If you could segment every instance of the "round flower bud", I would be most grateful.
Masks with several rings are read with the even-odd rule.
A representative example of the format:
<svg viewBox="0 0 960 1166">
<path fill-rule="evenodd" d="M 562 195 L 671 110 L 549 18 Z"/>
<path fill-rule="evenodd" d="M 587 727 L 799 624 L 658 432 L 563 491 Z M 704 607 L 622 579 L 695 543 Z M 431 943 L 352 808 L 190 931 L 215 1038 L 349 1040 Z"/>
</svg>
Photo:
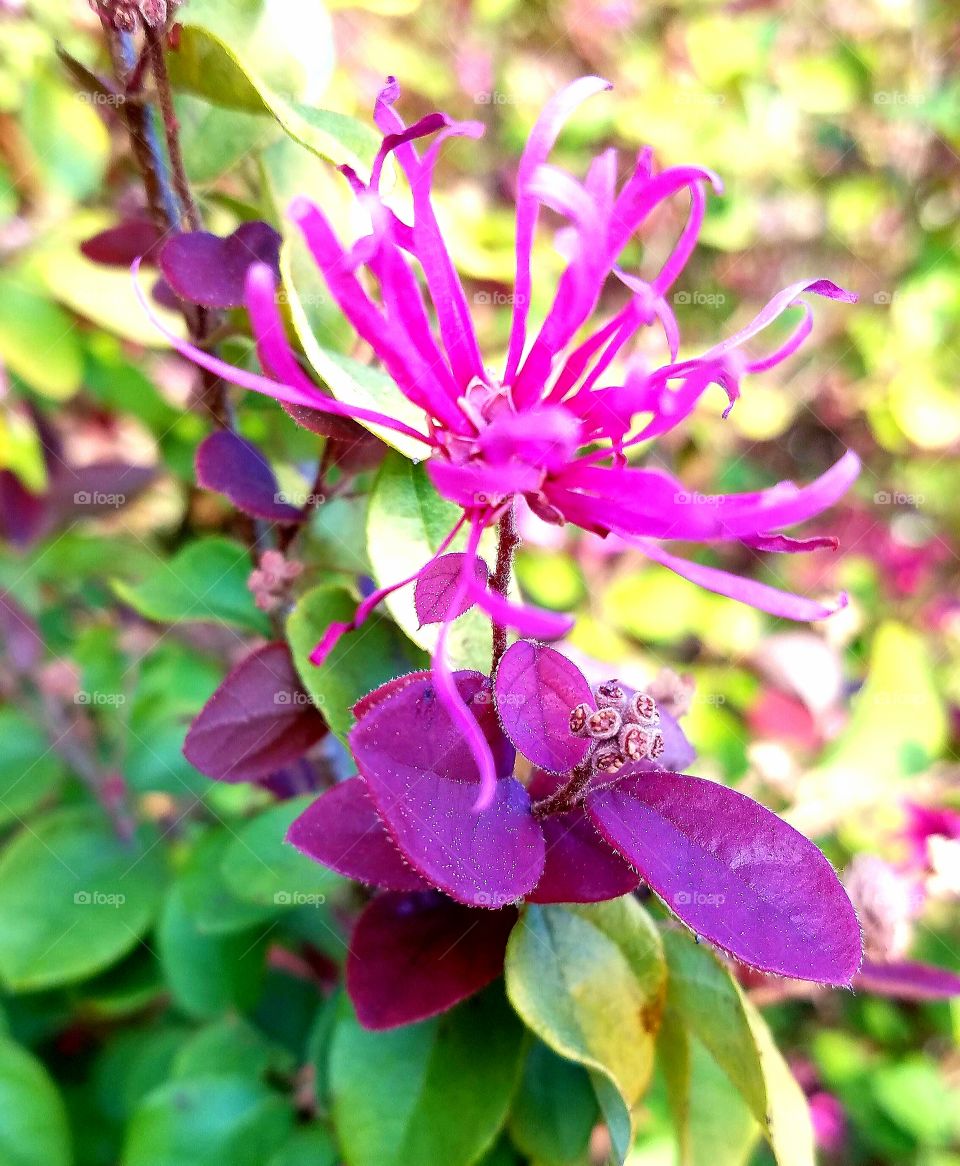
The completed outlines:
<svg viewBox="0 0 960 1166">
<path fill-rule="evenodd" d="M 593 711 L 587 703 L 581 703 L 571 711 L 569 719 L 569 725 L 571 733 L 578 736 L 585 735 L 586 729 L 587 721 Z"/>
<path fill-rule="evenodd" d="M 608 775 L 615 775 L 624 766 L 624 758 L 616 744 L 601 746 L 593 755 L 593 766 L 596 772 Z"/>
<path fill-rule="evenodd" d="M 633 697 L 630 703 L 630 709 L 631 719 L 642 725 L 657 725 L 660 721 L 660 715 L 656 702 L 649 694 L 642 692 L 637 692 Z"/>
<path fill-rule="evenodd" d="M 620 748 L 627 761 L 636 761 L 649 757 L 655 735 L 640 725 L 631 724 L 624 727 L 619 739 Z"/>
<path fill-rule="evenodd" d="M 598 709 L 611 707 L 620 709 L 626 701 L 626 694 L 616 679 L 612 679 L 597 686 L 595 690 L 595 696 Z"/>
<path fill-rule="evenodd" d="M 592 738 L 599 740 L 607 740 L 616 737 L 622 727 L 622 719 L 619 712 L 613 708 L 602 708 L 590 714 L 586 721 L 586 734 Z"/>
</svg>

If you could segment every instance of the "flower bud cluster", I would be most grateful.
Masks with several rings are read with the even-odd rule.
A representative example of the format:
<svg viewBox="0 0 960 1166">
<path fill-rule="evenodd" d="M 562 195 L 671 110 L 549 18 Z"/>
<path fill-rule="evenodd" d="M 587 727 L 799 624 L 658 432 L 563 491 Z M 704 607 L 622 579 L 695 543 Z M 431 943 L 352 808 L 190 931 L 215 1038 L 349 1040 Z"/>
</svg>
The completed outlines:
<svg viewBox="0 0 960 1166">
<path fill-rule="evenodd" d="M 663 754 L 664 748 L 660 713 L 655 700 L 644 691 L 629 695 L 617 680 L 613 679 L 600 684 L 594 690 L 594 707 L 585 702 L 571 710 L 569 724 L 572 733 L 592 740 L 588 761 L 594 772 L 615 775 L 626 763 L 646 759 L 654 760 Z"/>
</svg>

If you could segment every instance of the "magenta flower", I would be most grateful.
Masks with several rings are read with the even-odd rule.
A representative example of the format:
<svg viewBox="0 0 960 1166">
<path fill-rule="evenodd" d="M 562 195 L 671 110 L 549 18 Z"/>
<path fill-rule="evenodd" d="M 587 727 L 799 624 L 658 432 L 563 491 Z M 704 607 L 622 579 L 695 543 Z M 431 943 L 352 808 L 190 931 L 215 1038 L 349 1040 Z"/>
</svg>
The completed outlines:
<svg viewBox="0 0 960 1166">
<path fill-rule="evenodd" d="M 440 146 L 450 136 L 479 137 L 483 126 L 432 113 L 408 128 L 394 109 L 400 89 L 392 77 L 377 99 L 373 116 L 384 137 L 367 182 L 342 167 L 372 230 L 349 247 L 338 238 L 322 209 L 301 198 L 290 208 L 336 302 L 407 400 L 423 413 L 420 429 L 380 412 L 344 404 L 321 393 L 289 347 L 276 301 L 276 276 L 268 264 L 252 264 L 246 274 L 246 301 L 265 377 L 236 369 L 172 337 L 181 352 L 234 383 L 286 402 L 384 427 L 421 443 L 435 488 L 464 511 L 428 570 L 465 527 L 468 535 L 459 576 L 443 591 L 449 605 L 435 614 L 443 624 L 433 662 L 438 688 L 469 740 L 483 772 L 480 805 L 493 795 L 495 776 L 484 742 L 460 703 L 444 658 L 447 625 L 452 617 L 476 603 L 499 625 L 539 638 L 555 638 L 569 628 L 569 619 L 507 602 L 476 568 L 480 532 L 497 522 L 521 496 L 542 519 L 618 537 L 688 580 L 778 616 L 802 620 L 820 619 L 836 608 L 684 558 L 668 548 L 672 542 L 738 542 L 760 552 L 795 552 L 837 544 L 828 537 L 791 538 L 782 531 L 816 516 L 839 499 L 860 471 L 857 457 L 849 451 L 820 478 L 801 488 L 787 481 L 755 493 L 708 496 L 691 494 L 667 471 L 629 464 L 628 454 L 683 422 L 712 383 L 723 388 L 732 409 L 745 374 L 773 369 L 796 351 L 813 326 L 805 292 L 850 302 L 857 298 L 826 279 L 800 280 L 774 296 L 750 324 L 693 359 L 678 360 L 679 330 L 666 298 L 693 251 L 704 216 L 707 184 L 719 190 L 721 181 L 707 169 L 687 165 L 655 173 L 650 149 L 642 149 L 629 179 L 617 190 L 617 153 L 608 149 L 593 159 L 582 181 L 547 160 L 565 120 L 583 101 L 611 86 L 599 77 L 584 77 L 566 87 L 549 102 L 531 131 L 517 173 L 516 264 L 513 317 L 505 365 L 494 372 L 483 359 L 464 292 L 431 205 L 431 186 Z M 662 202 L 689 191 L 690 216 L 671 254 L 654 277 L 642 280 L 618 266 L 622 251 Z M 568 222 L 557 242 L 567 261 L 552 307 L 536 333 L 530 326 L 533 240 L 542 206 Z M 403 222 L 381 197 L 381 172 L 393 154 L 413 191 L 413 223 Z M 803 307 L 803 318 L 787 340 L 763 355 L 748 351 L 747 344 L 792 306 Z M 390 591 L 415 581 L 416 574 L 368 597 L 350 622 L 331 626 L 313 655 L 318 663 L 344 632 L 356 627 Z M 630 349 L 639 331 L 654 324 L 663 331 L 666 358 L 656 368 Z M 602 294 L 612 277 L 623 289 L 625 304 L 602 322 L 596 318 Z M 421 156 L 413 143 L 428 136 L 434 139 Z"/>
<path fill-rule="evenodd" d="M 610 681 L 592 689 L 573 663 L 549 647 L 520 640 L 507 650 L 493 680 L 472 671 L 453 674 L 458 693 L 496 762 L 496 789 L 488 808 L 472 813 L 482 775 L 458 724 L 440 699 L 431 673 L 418 673 L 390 682 L 358 703 L 350 744 L 359 774 L 325 793 L 292 825 L 288 838 L 300 851 L 347 876 L 394 894 L 376 897 L 361 916 L 348 963 L 347 983 L 362 1021 L 376 1028 L 432 1016 L 497 976 L 507 936 L 520 903 L 598 902 L 634 891 L 642 880 L 692 929 L 745 963 L 767 971 L 834 984 L 849 984 L 859 965 L 861 950 L 857 918 L 832 868 L 815 846 L 769 811 L 738 792 L 683 774 L 695 755 L 678 724 L 649 697 Z M 456 968 L 422 950 L 421 928 L 431 932 L 430 950 L 442 953 L 475 924 L 495 935 L 497 958 Z M 535 767 L 528 786 L 514 776 L 517 749 Z M 420 921 L 411 931 L 401 923 L 412 916 Z"/>
</svg>

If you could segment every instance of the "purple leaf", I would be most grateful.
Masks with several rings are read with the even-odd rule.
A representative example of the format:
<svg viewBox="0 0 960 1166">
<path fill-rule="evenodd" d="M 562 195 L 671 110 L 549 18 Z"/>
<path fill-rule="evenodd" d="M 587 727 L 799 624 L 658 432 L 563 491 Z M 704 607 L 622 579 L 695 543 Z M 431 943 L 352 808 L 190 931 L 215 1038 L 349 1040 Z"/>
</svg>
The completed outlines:
<svg viewBox="0 0 960 1166">
<path fill-rule="evenodd" d="M 126 220 L 93 236 L 80 244 L 80 250 L 87 259 L 100 265 L 121 267 L 128 269 L 139 257 L 144 265 L 156 264 L 158 248 L 164 237 L 151 220 L 140 218 Z"/>
<path fill-rule="evenodd" d="M 189 232 L 174 236 L 164 246 L 160 254 L 160 267 L 167 282 L 179 296 L 185 300 L 213 309 L 227 309 L 243 306 L 246 273 L 252 264 L 263 263 L 270 267 L 279 279 L 279 251 L 282 237 L 268 224 L 259 220 L 242 224 L 232 235 L 224 238 L 205 232 Z"/>
<path fill-rule="evenodd" d="M 354 777 L 333 787 L 316 800 L 291 824 L 286 840 L 308 857 L 354 880 L 390 890 L 409 891 L 429 889 L 429 885 L 406 863 L 381 822 L 362 778 Z"/>
<path fill-rule="evenodd" d="M 904 961 L 881 964 L 865 961 L 854 979 L 854 989 L 879 995 L 908 1000 L 935 1000 L 960 996 L 960 975 L 945 968 Z"/>
<path fill-rule="evenodd" d="M 0 592 L 0 642 L 14 668 L 20 672 L 28 671 L 37 665 L 43 655 L 43 641 L 38 627 L 33 619 L 8 592 Z"/>
<path fill-rule="evenodd" d="M 47 496 L 31 493 L 11 470 L 2 469 L 0 473 L 0 539 L 7 541 L 19 548 L 26 548 L 44 533 L 50 524 L 53 516 Z"/>
<path fill-rule="evenodd" d="M 497 708 L 504 730 L 517 749 L 536 765 L 550 772 L 561 773 L 570 771 L 583 761 L 590 744 L 589 740 L 573 736 L 569 724 L 571 711 L 583 702 L 593 703 L 593 695 L 586 680 L 574 664 L 554 649 L 533 642 L 520 640 L 513 644 L 504 655 L 498 668 L 495 683 Z"/>
<path fill-rule="evenodd" d="M 530 798 L 525 788 L 512 776 L 513 752 L 500 732 L 486 680 L 475 673 L 456 673 L 460 695 L 476 717 L 493 750 L 499 776 L 491 805 L 482 811 L 475 811 L 480 772 L 467 742 L 442 703 L 430 678 L 415 679 L 390 693 L 360 720 L 349 737 L 353 754 L 388 831 L 409 862 L 429 883 L 469 906 L 499 907 L 525 896 L 538 882 L 544 863 L 544 838 L 530 811 Z"/>
<path fill-rule="evenodd" d="M 301 519 L 299 508 L 282 501 L 278 484 L 269 463 L 256 445 L 228 430 L 220 430 L 208 435 L 197 449 L 196 460 L 196 473 L 198 482 L 203 488 L 223 494 L 242 512 L 253 517 L 284 523 L 296 523 Z"/>
<path fill-rule="evenodd" d="M 861 936 L 855 913 L 830 863 L 811 842 L 767 809 L 736 791 L 702 779 L 661 772 L 633 773 L 611 789 L 589 794 L 586 804 L 590 817 L 605 840 L 636 868 L 657 894 L 691 928 L 748 965 L 787 976 L 847 986 L 861 964 Z"/>
<path fill-rule="evenodd" d="M 475 601 L 465 594 L 455 610 L 450 607 L 458 587 L 466 556 L 466 552 L 454 552 L 442 556 L 429 564 L 416 580 L 414 598 L 416 613 L 421 626 L 442 622 L 458 617 L 473 606 Z M 482 558 L 474 557 L 474 573 L 479 586 L 486 587 L 489 576 L 488 566 Z"/>
<path fill-rule="evenodd" d="M 329 464 L 337 467 L 346 473 L 354 474 L 374 468 L 383 460 L 388 448 L 385 443 L 350 418 L 340 417 L 304 406 L 283 403 L 282 407 L 295 423 L 312 432 L 328 439 L 326 455 Z"/>
<path fill-rule="evenodd" d="M 432 891 L 418 894 L 381 894 L 362 912 L 352 935 L 346 969 L 347 990 L 362 1025 L 371 1030 L 384 1030 L 419 1021 L 443 1012 L 490 984 L 502 971 L 507 940 L 518 915 L 514 908 L 479 912 L 460 905 Z"/>
<path fill-rule="evenodd" d="M 602 902 L 632 892 L 640 884 L 639 876 L 598 834 L 581 806 L 568 812 L 548 815 L 540 820 L 546 844 L 546 859 L 543 874 L 535 889 L 527 897 L 527 902 L 546 903 Z M 529 784 L 529 793 L 534 802 L 553 793 L 564 784 L 566 778 L 536 770 Z"/>
<path fill-rule="evenodd" d="M 266 776 L 301 756 L 329 730 L 300 682 L 286 643 L 273 642 L 250 653 L 227 676 L 191 725 L 184 744 L 184 755 L 191 764 L 211 778 L 229 782 L 253 781 Z"/>
</svg>

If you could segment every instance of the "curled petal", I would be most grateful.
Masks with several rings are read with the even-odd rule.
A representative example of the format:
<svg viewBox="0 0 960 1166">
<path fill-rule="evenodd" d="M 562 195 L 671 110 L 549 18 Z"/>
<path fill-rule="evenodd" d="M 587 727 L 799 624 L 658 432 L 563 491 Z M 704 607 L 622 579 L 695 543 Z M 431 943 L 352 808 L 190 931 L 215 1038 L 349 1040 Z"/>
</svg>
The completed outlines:
<svg viewBox="0 0 960 1166">
<path fill-rule="evenodd" d="M 609 82 L 593 75 L 576 80 L 558 93 L 544 108 L 531 131 L 521 158 L 517 174 L 516 269 L 514 307 L 504 381 L 512 384 L 523 353 L 532 288 L 531 253 L 540 205 L 537 197 L 528 191 L 528 184 L 539 166 L 545 163 L 564 124 L 579 105 L 590 97 L 612 87 Z"/>
<path fill-rule="evenodd" d="M 538 639 L 552 640 L 561 638 L 569 632 L 574 622 L 573 617 L 529 605 L 514 604 L 503 596 L 471 581 L 468 593 L 471 599 L 487 613 L 496 624 L 513 628 L 523 636 Z"/>
<path fill-rule="evenodd" d="M 731 352 L 763 330 L 796 302 L 798 296 L 808 292 L 832 299 L 850 303 L 857 303 L 857 295 L 841 288 L 825 278 L 812 281 L 799 281 L 790 285 L 773 297 L 747 326 L 704 353 L 702 359 L 707 359 Z"/>
<path fill-rule="evenodd" d="M 731 574 L 721 569 L 697 564 L 670 554 L 648 540 L 636 540 L 633 544 L 646 556 L 705 589 L 732 598 L 777 617 L 805 622 L 825 619 L 846 607 L 848 600 L 846 594 L 842 592 L 832 607 L 806 597 L 783 591 L 755 580 Z"/>
</svg>

